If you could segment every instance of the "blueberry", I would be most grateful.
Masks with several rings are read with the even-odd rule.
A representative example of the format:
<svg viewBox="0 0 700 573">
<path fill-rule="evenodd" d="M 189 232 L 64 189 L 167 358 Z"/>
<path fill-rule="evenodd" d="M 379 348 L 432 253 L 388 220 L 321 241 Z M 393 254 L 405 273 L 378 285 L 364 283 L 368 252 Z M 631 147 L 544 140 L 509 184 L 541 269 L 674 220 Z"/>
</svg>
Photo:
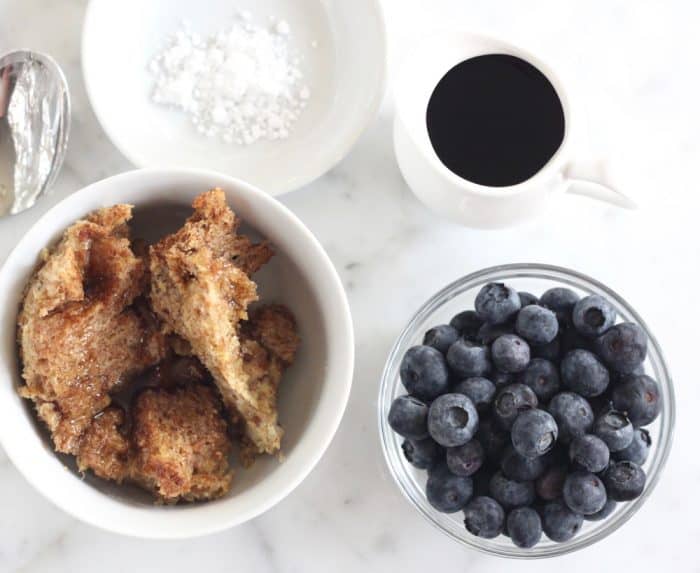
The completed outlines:
<svg viewBox="0 0 700 573">
<path fill-rule="evenodd" d="M 618 383 L 622 382 L 628 378 L 632 376 L 638 375 L 642 375 L 646 374 L 644 364 L 639 364 L 632 372 L 626 373 L 620 373 L 615 371 L 611 371 L 611 383 Z"/>
<path fill-rule="evenodd" d="M 530 507 L 521 507 L 512 510 L 508 515 L 506 528 L 512 541 L 517 547 L 524 548 L 530 548 L 536 545 L 540 541 L 542 534 L 542 526 L 541 519 L 536 510 Z"/>
<path fill-rule="evenodd" d="M 509 438 L 508 434 L 502 431 L 496 424 L 492 418 L 480 419 L 480 424 L 476 436 L 480 442 L 488 459 L 495 462 L 499 460 L 506 445 L 508 444 Z"/>
<path fill-rule="evenodd" d="M 645 361 L 647 350 L 647 336 L 639 325 L 632 323 L 619 323 L 610 328 L 595 340 L 596 351 L 606 364 L 620 373 L 631 373 Z"/>
<path fill-rule="evenodd" d="M 608 370 L 593 353 L 583 349 L 576 349 L 566 354 L 561 363 L 561 376 L 563 384 L 571 390 L 586 398 L 600 395 L 607 389 L 610 379 Z"/>
<path fill-rule="evenodd" d="M 644 489 L 646 481 L 646 475 L 643 469 L 638 465 L 629 461 L 619 461 L 617 462 L 612 462 L 606 471 L 603 475 L 603 480 L 607 489 L 609 497 L 617 501 L 628 501 L 636 498 L 640 496 Z"/>
<path fill-rule="evenodd" d="M 555 394 L 559 391 L 560 385 L 560 378 L 558 369 L 551 361 L 540 358 L 533 358 L 526 368 L 519 376 L 519 381 L 532 389 L 540 402 L 546 402 Z"/>
<path fill-rule="evenodd" d="M 456 475 L 468 477 L 471 476 L 479 470 L 484 463 L 485 455 L 482 445 L 477 439 L 473 439 L 463 445 L 454 447 L 447 448 L 446 459 L 449 470 Z"/>
<path fill-rule="evenodd" d="M 394 431 L 405 438 L 414 439 L 422 439 L 428 437 L 427 422 L 428 406 L 423 402 L 412 396 L 405 395 L 398 397 L 393 401 L 389 411 L 388 418 L 389 424 Z"/>
<path fill-rule="evenodd" d="M 518 313 L 515 325 L 516 332 L 530 343 L 540 345 L 549 343 L 557 337 L 558 329 L 558 322 L 555 314 L 550 310 L 540 306 L 534 305 L 523 307 Z"/>
<path fill-rule="evenodd" d="M 550 401 L 548 409 L 557 423 L 559 431 L 559 439 L 562 443 L 567 444 L 573 439 L 589 432 L 593 425 L 594 421 L 594 416 L 590 405 L 585 398 L 570 392 L 563 392 L 554 396 Z"/>
<path fill-rule="evenodd" d="M 421 440 L 405 440 L 402 444 L 402 449 L 406 460 L 418 469 L 427 469 L 434 466 L 444 458 L 444 449 L 429 437 Z"/>
<path fill-rule="evenodd" d="M 484 323 L 477 333 L 477 340 L 480 344 L 489 346 L 500 336 L 507 334 L 513 334 L 515 330 L 514 324 L 510 323 L 496 325 L 492 325 L 488 323 Z"/>
<path fill-rule="evenodd" d="M 505 450 L 501 462 L 501 469 L 504 475 L 510 479 L 518 481 L 531 481 L 540 477 L 546 470 L 550 459 L 546 456 L 528 458 L 521 455 L 510 445 Z"/>
<path fill-rule="evenodd" d="M 519 295 L 513 288 L 509 287 L 502 283 L 487 283 L 479 292 L 475 300 L 475 308 L 479 318 L 491 324 L 502 324 L 506 322 L 520 310 L 521 306 Z"/>
<path fill-rule="evenodd" d="M 425 334 L 423 341 L 423 345 L 432 347 L 444 354 L 446 353 L 451 345 L 459 339 L 460 334 L 454 327 L 447 325 L 439 325 L 428 330 Z"/>
<path fill-rule="evenodd" d="M 572 317 L 574 326 L 579 332 L 585 336 L 593 338 L 602 334 L 615 324 L 617 316 L 615 309 L 607 300 L 598 295 L 589 295 L 578 301 L 574 307 Z"/>
<path fill-rule="evenodd" d="M 611 515 L 614 511 L 616 509 L 617 503 L 615 500 L 608 498 L 605 504 L 601 510 L 595 513 L 588 515 L 584 516 L 584 519 L 591 521 L 600 521 L 605 519 Z"/>
<path fill-rule="evenodd" d="M 457 476 L 450 472 L 446 464 L 439 464 L 432 469 L 429 473 L 426 488 L 426 495 L 429 502 L 436 510 L 445 513 L 454 513 L 462 509 L 472 496 L 473 490 L 473 483 L 470 477 Z"/>
<path fill-rule="evenodd" d="M 436 398 L 430 405 L 427 422 L 428 430 L 432 438 L 439 444 L 445 447 L 452 447 L 462 445 L 471 440 L 477 430 L 479 423 L 477 411 L 472 401 L 463 394 L 449 393 Z"/>
<path fill-rule="evenodd" d="M 548 452 L 555 446 L 558 435 L 558 428 L 556 422 L 550 413 L 539 409 L 530 409 L 519 414 L 512 425 L 511 432 L 511 440 L 516 451 L 521 455 L 527 458 L 533 458 L 542 456 Z"/>
<path fill-rule="evenodd" d="M 646 375 L 634 375 L 626 378 L 613 389 L 612 396 L 612 401 L 616 409 L 625 412 L 635 427 L 647 425 L 654 421 L 661 411 L 661 398 L 658 386 L 654 380 Z"/>
<path fill-rule="evenodd" d="M 493 370 L 489 376 L 489 379 L 493 382 L 497 389 L 512 383 L 515 381 L 514 375 L 509 373 L 501 372 L 497 370 Z"/>
<path fill-rule="evenodd" d="M 538 298 L 534 295 L 528 292 L 520 291 L 518 294 L 521 304 L 521 308 L 531 305 L 537 305 L 539 302 Z"/>
<path fill-rule="evenodd" d="M 466 529 L 472 534 L 478 537 L 491 539 L 500 535 L 503 530 L 505 519 L 505 512 L 499 503 L 491 497 L 484 496 L 480 496 L 472 499 L 464 508 L 465 524 Z"/>
<path fill-rule="evenodd" d="M 525 340 L 518 336 L 513 334 L 506 334 L 497 338 L 493 343 L 491 347 L 492 360 L 496 368 L 501 371 L 509 373 L 517 373 L 523 371 L 527 366 L 530 361 L 530 350 L 529 346 Z"/>
<path fill-rule="evenodd" d="M 467 310 L 456 315 L 450 320 L 450 325 L 456 329 L 462 337 L 472 341 L 476 341 L 477 334 L 483 322 L 478 316 L 476 312 L 472 310 Z"/>
<path fill-rule="evenodd" d="M 604 441 L 611 452 L 616 452 L 624 449 L 630 445 L 634 437 L 634 428 L 631 422 L 625 414 L 619 411 L 612 409 L 607 409 L 598 416 L 594 424 L 594 434 Z"/>
<path fill-rule="evenodd" d="M 544 359 L 554 362 L 558 362 L 560 359 L 560 353 L 561 346 L 560 337 L 557 337 L 549 343 L 541 345 L 530 345 L 531 352 L 531 356 L 535 358 Z"/>
<path fill-rule="evenodd" d="M 492 402 L 496 392 L 496 386 L 488 379 L 481 377 L 471 377 L 458 383 L 453 389 L 454 392 L 463 394 L 469 397 L 476 406 L 478 411 L 484 411 Z"/>
<path fill-rule="evenodd" d="M 447 363 L 452 372 L 459 378 L 464 378 L 482 376 L 488 373 L 491 369 L 491 365 L 488 348 L 481 346 L 475 345 L 465 340 L 460 339 L 451 345 L 447 353 Z"/>
<path fill-rule="evenodd" d="M 509 479 L 500 472 L 496 472 L 491 479 L 490 484 L 490 492 L 493 498 L 506 508 L 518 507 L 529 505 L 535 500 L 534 485 L 531 481 L 522 482 Z"/>
<path fill-rule="evenodd" d="M 605 442 L 595 435 L 586 435 L 575 438 L 571 443 L 569 449 L 569 456 L 571 461 L 576 467 L 592 473 L 598 473 L 603 471 L 608 465 L 610 458 L 610 452 Z"/>
<path fill-rule="evenodd" d="M 542 294 L 540 298 L 540 304 L 545 307 L 555 312 L 559 322 L 560 326 L 565 327 L 571 324 L 571 318 L 574 306 L 579 301 L 579 296 L 573 291 L 564 287 L 555 287 Z"/>
<path fill-rule="evenodd" d="M 596 513 L 603 508 L 607 500 L 607 496 L 605 487 L 599 477 L 589 472 L 581 471 L 577 471 L 568 475 L 564 483 L 563 492 L 563 497 L 564 501 L 569 508 L 576 513 L 584 515 L 588 515 Z"/>
<path fill-rule="evenodd" d="M 562 465 L 553 465 L 547 469 L 535 482 L 535 487 L 537 495 L 544 501 L 551 501 L 560 498 L 562 494 L 564 482 L 568 474 L 566 466 Z"/>
<path fill-rule="evenodd" d="M 633 439 L 629 446 L 613 454 L 613 458 L 617 461 L 630 461 L 641 466 L 646 462 L 650 451 L 652 441 L 649 432 L 644 429 L 636 429 L 634 433 Z"/>
<path fill-rule="evenodd" d="M 542 513 L 542 518 L 543 530 L 549 539 L 556 542 L 564 542 L 574 537 L 581 528 L 583 521 L 583 516 L 572 511 L 560 500 L 555 500 L 545 504 Z"/>
<path fill-rule="evenodd" d="M 529 387 L 519 383 L 515 383 L 504 387 L 499 390 L 494 401 L 493 408 L 493 416 L 500 424 L 504 429 L 509 430 L 519 414 L 524 411 L 538 406 L 538 401 L 536 395 Z"/>
<path fill-rule="evenodd" d="M 431 400 L 446 392 L 449 386 L 449 373 L 445 357 L 437 349 L 427 346 L 416 346 L 409 349 L 404 356 L 400 368 L 400 378 L 409 393 L 423 400 Z"/>
</svg>

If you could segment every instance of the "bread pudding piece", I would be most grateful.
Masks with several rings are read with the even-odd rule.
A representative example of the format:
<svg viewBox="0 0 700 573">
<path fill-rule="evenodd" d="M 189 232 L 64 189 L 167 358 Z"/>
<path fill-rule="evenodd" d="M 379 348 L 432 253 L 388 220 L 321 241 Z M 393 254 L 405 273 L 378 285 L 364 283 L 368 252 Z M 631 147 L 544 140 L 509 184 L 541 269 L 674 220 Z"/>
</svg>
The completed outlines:
<svg viewBox="0 0 700 573">
<path fill-rule="evenodd" d="M 193 352 L 211 373 L 227 408 L 235 421 L 239 414 L 245 424 L 245 434 L 258 452 L 272 453 L 279 450 L 282 432 L 277 422 L 276 391 L 279 375 L 263 376 L 252 365 L 270 362 L 256 358 L 260 353 L 252 342 L 244 348 L 238 335 L 240 323 L 248 318 L 247 307 L 258 298 L 256 286 L 249 276 L 268 261 L 273 253 L 267 244 L 253 244 L 244 236 L 237 234 L 238 220 L 226 204 L 224 193 L 217 188 L 197 197 L 193 203 L 195 211 L 182 228 L 150 248 L 151 306 L 163 322 L 167 333 L 174 333 L 188 342 Z"/>
<path fill-rule="evenodd" d="M 173 503 L 179 500 L 194 501 L 220 497 L 230 490 L 233 475 L 229 468 L 228 457 L 231 450 L 231 443 L 227 433 L 227 424 L 222 415 L 220 402 L 213 388 L 200 384 L 195 383 L 175 389 L 147 389 L 137 396 L 132 407 L 132 431 L 133 457 L 130 470 L 130 478 L 151 490 L 164 502 Z"/>
<path fill-rule="evenodd" d="M 25 384 L 19 390 L 21 395 L 34 401 L 40 418 L 49 426 L 56 451 L 78 455 L 82 436 L 92 423 L 93 417 L 110 404 L 110 393 L 116 390 L 131 376 L 158 362 L 165 353 L 164 338 L 151 320 L 132 305 L 145 288 L 145 262 L 132 252 L 126 223 L 131 217 L 131 205 L 119 205 L 98 211 L 68 228 L 56 248 L 43 254 L 43 263 L 30 280 L 18 319 L 18 340 Z M 102 424 L 117 414 L 110 414 Z"/>
<path fill-rule="evenodd" d="M 90 468 L 97 476 L 106 479 L 121 482 L 128 476 L 130 448 L 129 440 L 124 428 L 125 422 L 125 413 L 120 407 L 110 406 L 95 417 L 83 434 L 77 455 L 77 463 L 79 471 L 84 472 Z"/>
<path fill-rule="evenodd" d="M 255 340 L 269 353 L 270 359 L 279 362 L 279 366 L 284 368 L 293 364 L 300 339 L 297 331 L 295 318 L 289 309 L 282 305 L 272 304 L 260 306 L 254 310 L 249 321 L 242 323 L 241 328 L 242 338 Z"/>
<path fill-rule="evenodd" d="M 244 371 L 248 378 L 247 387 L 264 418 L 277 420 L 277 390 L 285 369 L 292 364 L 299 342 L 295 320 L 292 314 L 286 307 L 279 305 L 269 305 L 257 308 L 252 312 L 250 320 L 242 323 L 239 335 L 242 351 Z M 245 466 L 251 465 L 255 457 L 257 444 L 251 443 L 250 438 L 245 437 L 241 450 L 241 459 Z"/>
<path fill-rule="evenodd" d="M 111 406 L 94 417 L 82 436 L 77 457 L 78 471 L 92 470 L 96 476 L 120 483 L 124 481 L 133 482 L 155 494 L 159 500 L 169 503 L 215 498 L 229 492 L 232 477 L 227 459 L 231 449 L 225 417 L 215 390 L 201 383 L 211 378 L 196 358 L 171 356 L 146 373 L 139 381 L 147 387 L 132 398 L 128 419 L 122 407 Z"/>
</svg>

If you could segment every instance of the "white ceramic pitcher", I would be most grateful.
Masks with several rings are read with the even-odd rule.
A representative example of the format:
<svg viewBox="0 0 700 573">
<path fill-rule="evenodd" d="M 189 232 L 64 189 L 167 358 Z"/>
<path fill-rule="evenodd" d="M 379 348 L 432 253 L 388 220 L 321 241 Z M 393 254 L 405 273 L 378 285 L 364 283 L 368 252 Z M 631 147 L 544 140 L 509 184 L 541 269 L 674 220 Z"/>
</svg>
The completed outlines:
<svg viewBox="0 0 700 573">
<path fill-rule="evenodd" d="M 542 213 L 556 193 L 570 192 L 585 195 L 625 208 L 634 208 L 635 204 L 612 186 L 604 161 L 578 161 L 573 157 L 572 134 L 576 128 L 578 118 L 574 117 L 567 92 L 559 78 L 549 66 L 528 52 L 498 39 L 468 32 L 450 32 L 425 38 L 405 61 L 394 86 L 396 110 L 394 125 L 394 143 L 397 160 L 405 179 L 418 198 L 437 213 L 459 223 L 472 227 L 493 228 L 510 226 Z M 438 158 L 429 139 L 426 120 L 426 110 L 434 88 L 445 74 L 457 64 L 471 57 L 495 53 L 513 55 L 532 63 L 551 81 L 561 101 L 565 116 L 565 133 L 561 146 L 540 171 L 527 180 L 516 185 L 501 187 L 490 187 L 470 182 L 450 171 Z"/>
</svg>

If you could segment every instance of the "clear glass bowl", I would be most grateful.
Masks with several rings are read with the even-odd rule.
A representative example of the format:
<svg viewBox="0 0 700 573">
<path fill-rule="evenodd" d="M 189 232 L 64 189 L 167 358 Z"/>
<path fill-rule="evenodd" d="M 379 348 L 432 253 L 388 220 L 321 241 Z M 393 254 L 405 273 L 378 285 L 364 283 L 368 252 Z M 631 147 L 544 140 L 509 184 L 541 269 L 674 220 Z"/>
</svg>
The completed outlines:
<svg viewBox="0 0 700 573">
<path fill-rule="evenodd" d="M 388 358 L 381 381 L 378 412 L 380 437 L 384 454 L 391 473 L 400 490 L 420 514 L 441 531 L 461 544 L 492 555 L 513 558 L 541 558 L 558 556 L 589 546 L 614 532 L 636 513 L 652 493 L 658 481 L 670 451 L 675 419 L 675 400 L 670 374 L 658 343 L 640 316 L 623 298 L 602 284 L 582 274 L 564 268 L 538 264 L 512 264 L 481 270 L 456 281 L 437 293 L 421 307 L 398 337 Z M 413 467 L 404 457 L 401 448 L 402 438 L 391 430 L 386 419 L 392 400 L 405 392 L 399 377 L 399 369 L 402 358 L 408 348 L 421 343 L 423 335 L 430 327 L 449 322 L 450 318 L 462 310 L 473 309 L 475 296 L 484 284 L 495 281 L 505 282 L 520 291 L 528 291 L 538 296 L 548 289 L 557 286 L 567 286 L 582 295 L 599 294 L 606 297 L 616 308 L 619 320 L 636 322 L 645 330 L 649 338 L 646 370 L 659 384 L 663 402 L 661 414 L 649 428 L 652 438 L 652 449 L 644 468 L 647 474 L 647 488 L 637 500 L 620 504 L 611 516 L 600 522 L 586 522 L 577 536 L 565 543 L 555 543 L 543 536 L 542 541 L 531 550 L 515 547 L 505 535 L 489 541 L 472 535 L 464 528 L 462 513 L 444 514 L 437 511 L 428 503 L 424 491 L 426 473 Z"/>
</svg>

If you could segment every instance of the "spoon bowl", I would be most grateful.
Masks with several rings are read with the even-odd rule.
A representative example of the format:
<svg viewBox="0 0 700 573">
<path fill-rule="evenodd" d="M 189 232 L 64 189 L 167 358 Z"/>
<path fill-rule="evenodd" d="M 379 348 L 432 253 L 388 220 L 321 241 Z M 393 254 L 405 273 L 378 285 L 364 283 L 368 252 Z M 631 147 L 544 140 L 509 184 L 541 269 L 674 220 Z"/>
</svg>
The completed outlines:
<svg viewBox="0 0 700 573">
<path fill-rule="evenodd" d="M 32 206 L 53 184 L 64 160 L 69 134 L 71 108 L 67 81 L 60 67 L 49 55 L 25 50 L 19 50 L 0 56 L 0 216 L 19 213 Z"/>
</svg>

